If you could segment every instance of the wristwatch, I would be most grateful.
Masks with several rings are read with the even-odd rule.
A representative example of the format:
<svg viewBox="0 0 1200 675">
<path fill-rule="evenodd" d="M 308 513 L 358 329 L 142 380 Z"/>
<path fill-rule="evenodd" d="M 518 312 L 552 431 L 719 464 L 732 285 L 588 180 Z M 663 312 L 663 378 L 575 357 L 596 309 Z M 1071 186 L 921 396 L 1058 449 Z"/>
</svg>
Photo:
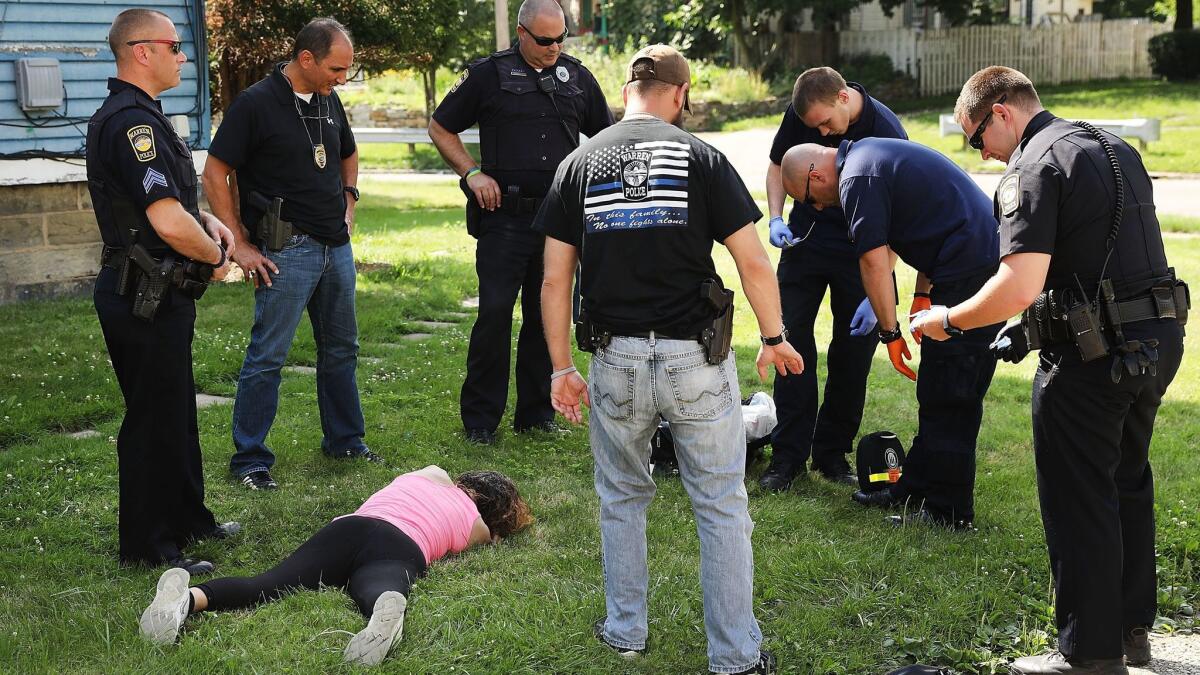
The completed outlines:
<svg viewBox="0 0 1200 675">
<path fill-rule="evenodd" d="M 345 186 L 343 191 L 348 193 L 353 197 L 356 202 L 360 200 L 360 193 L 356 186 Z"/>
<path fill-rule="evenodd" d="M 952 325 L 949 320 L 949 307 L 943 315 L 942 327 L 945 333 L 950 337 L 955 337 L 963 335 L 964 331 Z"/>
<path fill-rule="evenodd" d="M 780 334 L 774 337 L 770 337 L 760 336 L 760 339 L 763 345 L 768 346 L 776 346 L 783 343 L 788 338 L 788 332 L 785 327 Z"/>
</svg>

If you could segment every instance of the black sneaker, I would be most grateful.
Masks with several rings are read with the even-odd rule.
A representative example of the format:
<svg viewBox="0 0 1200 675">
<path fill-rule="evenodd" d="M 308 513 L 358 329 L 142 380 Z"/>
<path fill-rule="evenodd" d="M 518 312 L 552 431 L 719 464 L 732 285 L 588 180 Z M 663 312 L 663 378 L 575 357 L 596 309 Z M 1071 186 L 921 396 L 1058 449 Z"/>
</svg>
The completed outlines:
<svg viewBox="0 0 1200 675">
<path fill-rule="evenodd" d="M 954 531 L 976 531 L 973 521 L 965 519 L 953 519 L 935 514 L 924 508 L 901 515 L 887 516 L 887 521 L 894 526 L 900 527 L 912 524 L 918 524 L 944 528 Z"/>
<path fill-rule="evenodd" d="M 496 435 L 494 431 L 481 428 L 469 428 L 465 430 L 465 435 L 468 442 L 479 445 L 494 445 L 496 442 Z"/>
<path fill-rule="evenodd" d="M 640 656 L 645 652 L 645 648 L 639 649 L 626 648 L 614 645 L 608 641 L 604 635 L 605 626 L 607 617 L 603 616 L 596 620 L 593 625 L 593 633 L 594 637 L 606 646 L 613 650 L 619 656 L 626 659 L 634 659 Z"/>
<path fill-rule="evenodd" d="M 218 524 L 209 532 L 199 536 L 194 537 L 191 541 L 199 542 L 211 539 L 220 540 L 228 539 L 235 536 L 241 532 L 242 528 L 240 523 L 231 521 L 223 524 Z"/>
<path fill-rule="evenodd" d="M 261 469 L 248 473 L 241 477 L 241 483 L 251 490 L 275 490 L 279 488 L 277 483 L 266 469 Z"/>
<path fill-rule="evenodd" d="M 781 492 L 785 491 L 790 487 L 798 472 L 791 464 L 782 462 L 772 462 L 760 478 L 758 482 L 763 489 L 773 492 Z"/>
<path fill-rule="evenodd" d="M 540 422 L 532 425 L 515 427 L 515 432 L 519 434 L 534 431 L 554 434 L 568 431 L 551 419 Z"/>
<path fill-rule="evenodd" d="M 347 459 L 363 459 L 369 462 L 376 463 L 383 463 L 384 459 L 380 456 L 373 453 L 368 447 L 364 446 L 362 448 L 356 449 L 349 449 L 342 451 L 326 453 L 329 457 L 340 460 Z"/>
<path fill-rule="evenodd" d="M 206 574 L 210 574 L 216 569 L 212 562 L 185 557 L 182 555 L 167 561 L 167 566 L 173 568 L 180 568 L 187 571 L 190 576 Z"/>
<path fill-rule="evenodd" d="M 764 650 L 760 650 L 758 663 L 746 670 L 740 671 L 733 675 L 753 675 L 757 674 L 772 675 L 777 672 L 777 663 L 775 658 L 771 652 Z"/>
</svg>

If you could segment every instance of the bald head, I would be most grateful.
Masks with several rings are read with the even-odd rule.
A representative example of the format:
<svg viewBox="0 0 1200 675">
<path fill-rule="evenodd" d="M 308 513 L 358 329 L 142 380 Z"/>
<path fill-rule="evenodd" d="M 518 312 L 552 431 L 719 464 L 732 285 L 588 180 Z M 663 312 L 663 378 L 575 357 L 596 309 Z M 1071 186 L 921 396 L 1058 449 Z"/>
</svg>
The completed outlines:
<svg viewBox="0 0 1200 675">
<path fill-rule="evenodd" d="M 549 15 L 554 18 L 565 18 L 561 5 L 555 0 L 525 0 L 521 5 L 518 12 L 518 23 L 525 26 L 532 26 L 536 19 L 543 15 Z"/>
<path fill-rule="evenodd" d="M 809 143 L 792 147 L 785 154 L 781 162 L 781 172 L 783 185 L 787 193 L 797 201 L 806 202 L 819 210 L 839 203 L 836 161 L 837 149 Z"/>
<path fill-rule="evenodd" d="M 171 25 L 171 20 L 167 15 L 159 11 L 150 9 L 135 8 L 126 10 L 118 14 L 111 26 L 108 36 L 109 46 L 119 65 L 127 59 L 133 48 L 126 43 L 134 40 L 143 39 L 165 39 L 171 37 L 165 34 L 161 35 L 155 34 L 155 30 L 164 24 Z"/>
</svg>

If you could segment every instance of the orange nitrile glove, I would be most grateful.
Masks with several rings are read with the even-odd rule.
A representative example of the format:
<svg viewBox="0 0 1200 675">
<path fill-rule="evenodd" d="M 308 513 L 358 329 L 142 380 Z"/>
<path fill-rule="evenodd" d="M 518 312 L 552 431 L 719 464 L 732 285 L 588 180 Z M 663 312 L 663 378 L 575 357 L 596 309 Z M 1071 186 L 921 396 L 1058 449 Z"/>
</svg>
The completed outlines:
<svg viewBox="0 0 1200 675">
<path fill-rule="evenodd" d="M 919 312 L 931 309 L 931 300 L 928 294 L 914 294 L 908 317 L 911 321 Z M 915 342 L 919 345 L 921 342 L 922 334 L 918 329 L 912 332 Z"/>
<path fill-rule="evenodd" d="M 888 351 L 890 360 L 896 370 L 903 375 L 915 382 L 917 379 L 916 373 L 906 364 L 905 359 L 912 359 L 911 355 L 903 336 L 885 344 Z"/>
</svg>

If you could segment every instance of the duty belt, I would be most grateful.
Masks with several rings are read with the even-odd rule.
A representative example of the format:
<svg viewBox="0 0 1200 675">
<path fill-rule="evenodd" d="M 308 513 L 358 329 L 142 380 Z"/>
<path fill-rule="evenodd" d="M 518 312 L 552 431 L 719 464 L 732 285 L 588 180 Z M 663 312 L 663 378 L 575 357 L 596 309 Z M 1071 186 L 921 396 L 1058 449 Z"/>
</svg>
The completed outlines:
<svg viewBox="0 0 1200 675">
<path fill-rule="evenodd" d="M 545 198 L 517 197 L 513 197 L 505 194 L 502 198 L 501 208 L 507 213 L 511 215 L 521 215 L 536 214 Z"/>
</svg>

